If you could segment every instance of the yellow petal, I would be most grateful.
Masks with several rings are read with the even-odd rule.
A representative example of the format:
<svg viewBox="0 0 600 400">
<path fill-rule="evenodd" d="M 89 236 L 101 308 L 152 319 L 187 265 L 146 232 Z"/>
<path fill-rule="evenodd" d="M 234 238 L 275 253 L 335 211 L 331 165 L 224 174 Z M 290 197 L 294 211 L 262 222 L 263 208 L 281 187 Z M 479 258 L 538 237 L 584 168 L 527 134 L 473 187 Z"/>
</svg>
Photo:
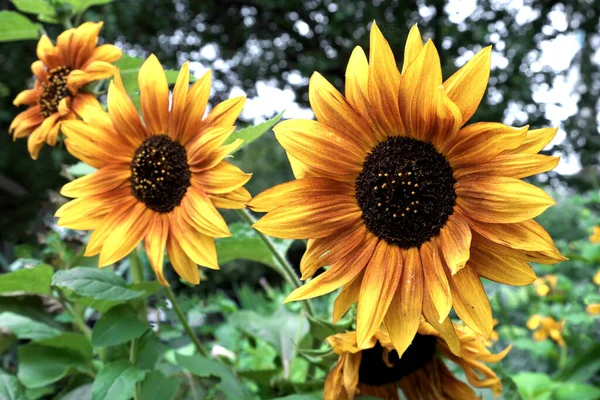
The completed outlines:
<svg viewBox="0 0 600 400">
<path fill-rule="evenodd" d="M 345 96 L 350 104 L 356 112 L 366 116 L 368 109 L 368 78 L 369 70 L 367 58 L 363 50 L 360 46 L 356 46 L 351 55 L 347 67 L 345 77 Z"/>
<path fill-rule="evenodd" d="M 414 24 L 410 30 L 409 34 L 407 38 L 404 53 L 404 58 L 403 62 L 402 75 L 410 63 L 414 61 L 423 48 L 424 47 L 422 38 L 419 30 L 417 24 Z"/>
<path fill-rule="evenodd" d="M 424 243 L 420 249 L 421 262 L 423 270 L 424 280 L 424 287 L 425 297 L 429 297 L 434 309 L 437 323 L 441 323 L 448 315 L 452 307 L 452 299 L 449 285 L 440 256 L 435 239 L 431 239 L 433 241 Z"/>
<path fill-rule="evenodd" d="M 299 179 L 277 185 L 268 189 L 256 196 L 248 203 L 248 207 L 252 210 L 258 212 L 268 212 L 285 205 L 293 202 L 302 201 L 307 198 L 318 196 L 343 195 L 344 194 L 353 195 L 354 189 L 352 185 L 331 179 L 314 177 Z"/>
<path fill-rule="evenodd" d="M 179 142 L 185 146 L 194 137 L 201 132 L 201 125 L 209 98 L 211 85 L 212 71 L 208 70 L 205 75 L 193 84 L 187 93 L 186 104 L 184 112 L 183 121 L 178 134 Z"/>
<path fill-rule="evenodd" d="M 493 330 L 493 321 L 491 308 L 486 294 L 478 274 L 468 265 L 454 275 L 448 276 L 453 300 L 454 309 L 459 318 L 467 324 L 470 328 L 484 336 L 485 338 L 489 338 Z"/>
<path fill-rule="evenodd" d="M 121 165 L 110 165 L 99 170 L 93 173 L 77 179 L 64 185 L 60 192 L 63 196 L 72 198 L 90 196 L 110 191 L 126 183 L 131 175 L 130 169 Z"/>
<path fill-rule="evenodd" d="M 146 235 L 144 239 L 145 250 L 150 264 L 156 275 L 158 281 L 163 285 L 170 286 L 164 277 L 163 273 L 164 257 L 166 246 L 167 238 L 169 234 L 169 218 L 167 214 L 154 213 L 153 218 Z"/>
<path fill-rule="evenodd" d="M 508 150 L 503 153 L 508 154 L 523 153 L 528 154 L 537 154 L 553 140 L 559 128 L 542 128 L 540 129 L 532 130 L 528 131 L 527 135 L 523 143 L 518 147 L 514 149 Z"/>
<path fill-rule="evenodd" d="M 167 78 L 162 66 L 154 54 L 151 54 L 143 64 L 139 71 L 138 80 L 140 91 L 140 98 L 142 114 L 149 131 L 153 134 L 162 134 L 167 133 L 169 118 L 169 90 Z"/>
<path fill-rule="evenodd" d="M 172 108 L 169 117 L 169 123 L 168 128 L 169 136 L 174 139 L 177 139 L 183 123 L 183 118 L 185 114 L 185 110 L 189 81 L 189 62 L 186 61 L 181 68 L 176 82 L 174 87 L 172 101 Z"/>
<path fill-rule="evenodd" d="M 492 160 L 482 164 L 474 165 L 464 168 L 454 170 L 454 176 L 458 178 L 465 175 L 476 173 L 490 175 L 510 177 L 519 179 L 527 177 L 554 169 L 560 161 L 560 157 L 547 156 L 536 154 L 502 154 L 496 157 Z"/>
<path fill-rule="evenodd" d="M 360 289 L 362 281 L 364 275 L 364 271 L 356 276 L 352 281 L 344 285 L 340 293 L 336 298 L 334 302 L 333 314 L 332 321 L 335 325 L 339 321 L 352 305 L 358 301 L 360 293 Z"/>
<path fill-rule="evenodd" d="M 80 88 L 90 82 L 105 79 L 113 76 L 117 70 L 116 67 L 111 64 L 104 61 L 94 61 L 88 65 L 82 70 L 73 70 L 68 77 L 68 87 L 72 90 Z"/>
<path fill-rule="evenodd" d="M 418 248 L 411 248 L 405 252 L 404 264 L 402 268 L 402 275 L 398 289 L 396 291 L 389 308 L 385 317 L 385 325 L 389 333 L 392 342 L 400 358 L 413 340 L 418 330 L 422 311 L 424 287 L 423 286 L 423 271 Z"/>
<path fill-rule="evenodd" d="M 215 207 L 225 209 L 244 209 L 246 205 L 251 199 L 251 195 L 245 188 L 241 187 L 228 193 L 218 195 L 208 194 L 208 196 Z"/>
<path fill-rule="evenodd" d="M 400 82 L 400 74 L 392 50 L 375 22 L 372 23 L 370 34 L 369 75 L 368 78 L 368 98 L 376 119 L 381 130 L 388 135 L 397 135 L 403 132 L 402 122 L 398 105 L 398 90 Z"/>
<path fill-rule="evenodd" d="M 174 236 L 180 246 L 189 258 L 197 264 L 213 269 L 219 269 L 214 238 L 201 233 L 188 223 L 182 214 L 184 211 L 179 207 L 174 210 L 170 215 L 170 222 L 171 232 Z"/>
<path fill-rule="evenodd" d="M 191 182 L 193 186 L 209 194 L 223 194 L 228 193 L 241 187 L 247 183 L 251 178 L 253 174 L 247 174 L 237 167 L 225 161 L 221 161 L 218 165 L 211 169 L 199 172 L 200 173 L 192 173 Z"/>
<path fill-rule="evenodd" d="M 246 98 L 244 95 L 226 100 L 216 105 L 207 116 L 203 122 L 203 126 L 228 126 L 226 127 L 233 126 L 243 108 Z"/>
<path fill-rule="evenodd" d="M 187 192 L 181 204 L 183 214 L 182 215 L 186 220 L 190 224 L 197 230 L 206 235 L 213 237 L 229 237 L 231 234 L 226 223 L 221 215 L 211 202 L 206 193 L 193 187 L 189 187 Z"/>
<path fill-rule="evenodd" d="M 124 219 L 128 217 L 131 211 L 136 204 L 138 204 L 137 200 L 132 196 L 125 196 L 120 202 L 116 203 L 112 211 L 108 214 L 106 216 L 102 222 L 92 233 L 88 242 L 84 255 L 87 257 L 99 254 L 106 239 L 111 233 Z"/>
<path fill-rule="evenodd" d="M 448 219 L 445 225 L 441 230 L 439 234 L 439 240 L 438 245 L 440 253 L 443 257 L 452 274 L 454 274 L 459 270 L 464 267 L 469 258 L 469 252 L 471 244 L 471 231 L 467 222 L 459 213 L 453 213 Z"/>
<path fill-rule="evenodd" d="M 147 136 L 146 128 L 142 124 L 137 110 L 134 104 L 128 95 L 123 91 L 120 75 L 117 73 L 113 82 L 109 85 L 107 101 L 108 105 L 108 112 L 114 127 L 118 127 L 118 132 L 124 132 L 120 135 L 123 140 L 128 142 L 137 148 Z"/>
<path fill-rule="evenodd" d="M 345 258 L 335 263 L 326 271 L 295 290 L 285 299 L 285 303 L 293 301 L 308 299 L 323 295 L 331 292 L 346 284 L 351 281 L 364 269 L 372 255 L 376 245 L 377 240 L 372 234 L 364 239 L 364 242 L 359 246 Z"/>
<path fill-rule="evenodd" d="M 195 166 L 204 160 L 212 157 L 215 152 L 219 149 L 235 129 L 235 127 L 211 127 L 203 131 L 201 135 L 196 137 L 194 141 L 189 143 L 187 148 L 188 162 L 189 166 Z"/>
<path fill-rule="evenodd" d="M 502 152 L 509 149 L 514 149 L 522 144 L 527 134 L 528 126 L 520 128 L 511 127 L 500 123 L 481 122 L 468 125 L 460 130 L 454 142 L 447 152 L 446 157 L 453 168 L 454 169 L 462 168 L 481 164 L 492 160 Z"/>
<path fill-rule="evenodd" d="M 167 250 L 169 259 L 173 267 L 179 276 L 183 278 L 186 281 L 192 284 L 199 284 L 200 280 L 199 271 L 197 266 L 186 254 L 176 240 L 173 235 L 169 235 L 167 241 Z"/>
<path fill-rule="evenodd" d="M 485 92 L 488 82 L 491 66 L 491 45 L 480 51 L 448 79 L 444 83 L 444 88 L 449 97 L 459 108 L 461 112 L 463 125 L 471 118 L 477 109 Z"/>
<path fill-rule="evenodd" d="M 457 204 L 464 215 L 478 221 L 490 223 L 515 223 L 531 219 L 539 215 L 550 206 L 555 204 L 551 197 L 543 190 L 535 186 L 513 178 L 476 175 L 469 175 L 459 180 L 455 187 L 457 195 Z"/>
<path fill-rule="evenodd" d="M 503 256 L 492 252 L 487 251 L 475 245 L 472 250 L 472 255 L 469 264 L 478 274 L 493 281 L 509 285 L 518 286 L 523 286 L 531 284 L 536 278 L 536 274 L 526 261 Z"/>
<path fill-rule="evenodd" d="M 402 254 L 402 250 L 381 240 L 378 244 L 369 263 L 366 267 L 361 287 L 357 311 L 357 319 L 356 323 L 357 341 L 359 348 L 362 348 L 365 344 L 375 333 L 380 327 L 391 303 L 399 284 L 403 266 Z M 392 310 L 392 312 L 398 312 L 398 310 Z"/>
</svg>

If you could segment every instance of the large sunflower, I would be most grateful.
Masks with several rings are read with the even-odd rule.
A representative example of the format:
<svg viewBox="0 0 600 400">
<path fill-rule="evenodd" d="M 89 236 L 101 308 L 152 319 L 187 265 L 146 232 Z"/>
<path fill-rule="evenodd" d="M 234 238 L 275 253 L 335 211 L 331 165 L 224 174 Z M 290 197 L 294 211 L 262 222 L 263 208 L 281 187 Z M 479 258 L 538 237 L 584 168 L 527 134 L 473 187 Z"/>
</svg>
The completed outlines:
<svg viewBox="0 0 600 400">
<path fill-rule="evenodd" d="M 532 219 L 555 202 L 541 189 L 519 179 L 554 168 L 559 158 L 536 154 L 555 136 L 556 128 L 531 130 L 487 122 L 465 125 L 477 108 L 483 96 L 490 72 L 490 47 L 483 49 L 446 81 L 442 81 L 439 56 L 431 40 L 424 45 L 416 25 L 411 29 L 405 50 L 403 72 L 398 71 L 392 50 L 374 22 L 371 31 L 369 62 L 360 46 L 354 49 L 347 68 L 345 98 L 317 72 L 310 79 L 309 96 L 317 121 L 293 120 L 282 122 L 274 129 L 278 140 L 287 152 L 297 180 L 268 189 L 248 203 L 252 210 L 269 213 L 254 225 L 256 229 L 276 237 L 310 239 L 301 263 L 302 279 L 310 278 L 321 266 L 332 266 L 324 273 L 293 292 L 286 301 L 307 299 L 344 287 L 333 308 L 336 321 L 358 300 L 357 339 L 362 347 L 384 322 L 398 352 L 402 354 L 416 333 L 422 313 L 438 331 L 441 323 L 447 324 L 451 307 L 467 325 L 489 338 L 494 322 L 480 276 L 509 285 L 527 285 L 536 279 L 528 261 L 550 264 L 563 260 L 548 233 Z"/>
<path fill-rule="evenodd" d="M 25 105 L 30 107 L 18 115 L 10 125 L 9 131 L 15 139 L 29 136 L 28 149 L 32 158 L 36 159 L 45 142 L 54 147 L 58 137 L 61 121 L 75 119 L 81 97 L 92 97 L 92 95 L 79 92 L 80 88 L 90 82 L 111 77 L 115 71 L 115 67 L 110 64 L 121 57 L 122 51 L 116 47 L 108 44 L 97 46 L 98 35 L 103 23 L 86 22 L 77 28 L 66 30 L 58 36 L 56 47 L 45 34 L 40 38 L 37 48 L 38 60 L 33 63 L 31 67 L 36 79 L 33 89 L 22 91 L 13 102 L 14 106 Z"/>
<path fill-rule="evenodd" d="M 84 121 L 67 121 L 63 123 L 67 149 L 79 159 L 99 169 L 94 173 L 66 184 L 60 194 L 77 199 L 66 204 L 57 211 L 59 225 L 75 229 L 94 230 L 87 245 L 86 256 L 99 254 L 99 266 L 105 266 L 120 260 L 134 249 L 144 239 L 146 252 L 159 281 L 167 286 L 162 271 L 165 246 L 175 271 L 189 283 L 199 284 L 198 264 L 209 268 L 218 269 L 214 238 L 230 236 L 228 227 L 216 208 L 242 208 L 251 196 L 242 186 L 252 177 L 223 159 L 244 141 L 238 139 L 229 145 L 223 145 L 234 129 L 233 125 L 242 109 L 246 97 L 233 98 L 218 104 L 203 118 L 210 92 L 211 72 L 207 73 L 190 87 L 188 64 L 183 65 L 174 88 L 170 107 L 169 89 L 165 72 L 155 56 L 151 55 L 141 68 L 139 74 L 142 121 L 134 104 L 126 93 L 118 73 L 108 89 L 108 113 L 104 112 L 96 101 L 83 104 L 80 115 Z"/>
<path fill-rule="evenodd" d="M 426 323 L 421 323 L 417 334 L 409 347 L 400 359 L 387 333 L 383 330 L 377 331 L 361 349 L 357 344 L 356 332 L 347 332 L 330 336 L 328 340 L 334 352 L 340 356 L 338 362 L 330 372 L 325 383 L 324 400 L 350 400 L 360 395 L 374 396 L 387 400 L 399 400 L 398 385 L 408 400 L 433 399 L 446 399 L 461 400 L 478 399 L 477 395 L 468 385 L 457 379 L 444 363 L 444 359 L 450 360 L 462 369 L 470 384 L 475 387 L 492 389 L 495 396 L 502 394 L 502 383 L 495 374 L 485 363 L 494 363 L 500 361 L 510 350 L 510 346 L 500 353 L 492 354 L 486 347 L 484 338 L 461 324 L 454 324 L 455 334 L 454 340 L 441 335 Z"/>
</svg>

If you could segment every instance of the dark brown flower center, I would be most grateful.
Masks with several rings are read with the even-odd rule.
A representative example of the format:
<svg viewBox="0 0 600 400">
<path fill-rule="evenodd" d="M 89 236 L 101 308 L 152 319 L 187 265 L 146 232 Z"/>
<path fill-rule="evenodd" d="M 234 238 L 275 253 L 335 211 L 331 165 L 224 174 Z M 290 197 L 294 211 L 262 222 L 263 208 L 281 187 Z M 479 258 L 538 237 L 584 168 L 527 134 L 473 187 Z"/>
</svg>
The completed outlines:
<svg viewBox="0 0 600 400">
<path fill-rule="evenodd" d="M 180 204 L 190 184 L 191 173 L 187 161 L 187 154 L 185 148 L 180 144 L 172 140 L 166 135 L 154 135 L 144 141 L 134 154 L 131 164 L 131 191 L 133 195 L 150 209 L 163 214 L 171 211 Z"/>
<path fill-rule="evenodd" d="M 398 358 L 398 353 L 394 350 L 388 353 L 388 363 L 384 363 L 384 350 L 378 341 L 373 348 L 362 351 L 362 357 L 359 369 L 359 382 L 369 385 L 378 386 L 396 382 L 422 368 L 435 356 L 436 341 L 437 337 L 417 334 L 412 343 L 403 354 L 402 358 Z"/>
<path fill-rule="evenodd" d="M 70 67 L 60 66 L 49 71 L 49 75 L 48 82 L 42 84 L 43 92 L 39 99 L 40 112 L 43 117 L 48 117 L 58 111 L 58 105 L 62 99 L 70 95 L 67 85 L 68 76 L 71 71 Z"/>
<path fill-rule="evenodd" d="M 453 211 L 456 199 L 452 169 L 444 156 L 437 151 L 432 144 L 405 137 L 391 137 L 373 148 L 364 161 L 363 168 L 356 181 L 356 196 L 366 227 L 374 234 L 388 243 L 405 249 L 417 247 L 439 233 Z"/>
</svg>

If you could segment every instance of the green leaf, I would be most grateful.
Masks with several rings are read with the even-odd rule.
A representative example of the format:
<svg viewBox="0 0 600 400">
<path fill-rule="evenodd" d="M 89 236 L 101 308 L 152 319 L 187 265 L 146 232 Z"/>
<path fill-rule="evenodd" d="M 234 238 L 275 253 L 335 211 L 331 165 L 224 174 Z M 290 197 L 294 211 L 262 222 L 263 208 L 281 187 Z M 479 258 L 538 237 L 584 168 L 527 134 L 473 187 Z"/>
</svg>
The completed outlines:
<svg viewBox="0 0 600 400">
<path fill-rule="evenodd" d="M 114 0 L 68 0 L 68 4 L 69 3 L 72 5 L 73 9 L 73 13 L 76 14 L 82 12 L 86 10 L 90 7 L 96 5 L 102 5 L 107 4 L 113 1 Z"/>
<path fill-rule="evenodd" d="M 0 313 L 0 326 L 9 329 L 17 338 L 22 339 L 41 340 L 51 338 L 60 334 L 62 332 L 55 328 L 27 317 L 11 312 Z"/>
<path fill-rule="evenodd" d="M 524 372 L 513 376 L 512 378 L 517 385 L 522 396 L 526 399 L 550 399 L 554 384 L 554 383 L 549 376 L 543 373 L 536 373 Z"/>
<path fill-rule="evenodd" d="M 322 398 L 318 396 L 309 394 L 295 394 L 287 396 L 283 397 L 279 397 L 271 400 L 318 400 Z"/>
<path fill-rule="evenodd" d="M 125 281 L 120 277 L 108 270 L 102 269 L 83 267 L 78 267 L 69 270 L 56 272 L 53 278 L 52 284 L 61 288 L 71 289 L 77 295 L 101 300 L 120 301 L 124 301 L 129 300 L 143 296 L 144 292 L 127 289 Z"/>
<path fill-rule="evenodd" d="M 558 381 L 573 381 L 582 382 L 587 380 L 596 375 L 597 372 L 600 371 L 600 343 L 596 343 L 580 355 L 573 358 L 568 362 L 566 366 L 555 374 L 553 378 Z"/>
<path fill-rule="evenodd" d="M 227 367 L 215 360 L 205 358 L 199 355 L 187 356 L 176 354 L 176 358 L 178 365 L 195 375 L 206 378 L 211 376 L 219 378 L 220 382 L 214 387 L 224 394 L 227 399 L 236 400 L 251 399 L 252 397 L 245 385 L 239 381 Z"/>
<path fill-rule="evenodd" d="M 92 395 L 92 383 L 88 384 L 84 384 L 68 392 L 65 396 L 60 399 L 63 400 L 90 400 Z"/>
<path fill-rule="evenodd" d="M 25 393 L 25 389 L 18 380 L 15 376 L 8 374 L 1 370 L 0 371 L 0 400 L 27 400 Z"/>
<path fill-rule="evenodd" d="M 244 259 L 259 262 L 276 269 L 278 272 L 280 268 L 277 260 L 273 254 L 266 246 L 253 228 L 244 223 L 238 222 L 228 225 L 233 236 L 225 238 L 215 239 L 219 264 L 223 264 L 236 259 Z M 291 240 L 273 239 L 273 241 L 280 253 L 285 254 L 290 246 L 292 242 Z"/>
<path fill-rule="evenodd" d="M 16 9 L 24 13 L 28 13 L 37 15 L 42 14 L 50 16 L 56 16 L 54 7 L 46 0 L 11 0 Z"/>
<path fill-rule="evenodd" d="M 554 394 L 553 400 L 570 400 L 574 399 L 581 400 L 595 400 L 600 398 L 600 389 L 591 385 L 579 383 L 569 382 L 568 383 L 560 384 L 555 391 Z"/>
<path fill-rule="evenodd" d="M 124 304 L 112 308 L 105 314 L 101 316 L 94 326 L 92 332 L 92 343 L 94 346 L 105 347 L 127 342 L 140 336 L 149 329 L 149 326 L 138 319 L 136 311 L 131 306 Z"/>
<path fill-rule="evenodd" d="M 318 318 L 314 318 L 309 316 L 308 318 L 310 325 L 310 332 L 312 337 L 320 341 L 324 341 L 328 337 L 347 330 L 351 327 L 352 323 L 352 319 L 345 319 L 340 321 L 335 325 L 327 321 Z"/>
<path fill-rule="evenodd" d="M 81 177 L 92 173 L 97 171 L 97 169 L 83 162 L 79 162 L 77 163 L 72 165 L 66 168 L 66 172 L 71 175 L 75 177 Z"/>
<path fill-rule="evenodd" d="M 139 368 L 153 370 L 164 353 L 166 349 L 165 347 L 154 334 L 147 334 L 142 337 L 137 344 L 137 364 Z"/>
<path fill-rule="evenodd" d="M 502 383 L 502 387 L 503 391 L 502 395 L 504 400 L 523 400 L 523 398 L 516 383 L 506 371 L 500 362 L 493 367 L 495 372 L 500 379 Z"/>
<path fill-rule="evenodd" d="M 173 377 L 165 377 L 160 371 L 151 371 L 146 377 L 142 383 L 141 388 L 141 399 L 148 400 L 172 400 L 180 389 L 181 384 L 181 380 Z"/>
<path fill-rule="evenodd" d="M 52 280 L 53 268 L 45 264 L 41 264 L 32 268 L 25 268 L 6 274 L 0 275 L 0 293 L 21 292 L 43 294 L 50 294 L 50 285 Z"/>
<path fill-rule="evenodd" d="M 92 388 L 92 400 L 128 400 L 133 397 L 134 389 L 136 383 L 142 381 L 146 375 L 146 371 L 141 370 L 133 365 L 128 360 L 120 360 L 107 365 L 100 370 L 93 383 Z"/>
<path fill-rule="evenodd" d="M 67 332 L 38 342 L 39 344 L 60 349 L 69 349 L 77 352 L 82 355 L 84 359 L 90 360 L 92 359 L 93 349 L 91 344 L 87 338 L 82 334 L 71 332 Z"/>
<path fill-rule="evenodd" d="M 229 322 L 239 330 L 251 336 L 265 341 L 269 343 L 275 348 L 282 359 L 283 364 L 290 363 L 294 357 L 300 341 L 309 331 L 309 324 L 306 318 L 291 312 L 286 309 L 284 305 L 280 305 L 278 309 L 271 315 L 265 316 L 249 310 L 240 311 L 233 314 L 229 317 Z"/>
<path fill-rule="evenodd" d="M 79 352 L 71 350 L 45 346 L 35 343 L 31 343 L 19 348 L 18 353 L 19 366 L 18 375 L 19 380 L 28 388 L 39 388 L 53 383 L 61 379 L 74 370 L 83 371 L 89 371 L 87 361 Z"/>
<path fill-rule="evenodd" d="M 225 144 L 233 143 L 237 139 L 243 139 L 244 143 L 232 152 L 232 154 L 251 143 L 257 139 L 265 133 L 269 131 L 279 122 L 282 117 L 284 112 L 282 112 L 270 119 L 266 121 L 255 126 L 248 127 L 235 132 L 226 140 Z"/>
</svg>

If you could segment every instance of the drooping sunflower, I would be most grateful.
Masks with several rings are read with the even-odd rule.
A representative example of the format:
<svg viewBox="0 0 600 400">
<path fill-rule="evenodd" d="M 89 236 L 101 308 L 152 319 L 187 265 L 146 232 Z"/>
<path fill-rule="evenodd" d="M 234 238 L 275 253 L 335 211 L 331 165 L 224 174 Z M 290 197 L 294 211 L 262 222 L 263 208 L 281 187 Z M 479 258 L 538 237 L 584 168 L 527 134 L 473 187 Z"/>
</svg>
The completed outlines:
<svg viewBox="0 0 600 400">
<path fill-rule="evenodd" d="M 422 313 L 438 331 L 452 308 L 467 325 L 488 338 L 493 328 L 492 312 L 480 277 L 511 285 L 528 285 L 537 277 L 527 261 L 551 264 L 563 260 L 548 233 L 532 219 L 555 202 L 541 189 L 519 179 L 554 168 L 559 158 L 536 154 L 555 136 L 556 129 L 513 128 L 500 123 L 484 122 L 465 125 L 475 112 L 485 92 L 490 70 L 491 47 L 484 48 L 447 80 L 443 82 L 438 52 L 430 40 L 424 45 L 416 25 L 411 29 L 405 50 L 402 74 L 397 68 L 391 48 L 374 22 L 371 29 L 369 61 L 360 46 L 353 50 L 346 72 L 345 98 L 316 71 L 309 83 L 309 99 L 317 120 L 287 120 L 274 127 L 277 139 L 287 152 L 296 180 L 266 190 L 248 203 L 252 210 L 268 213 L 253 226 L 274 237 L 310 239 L 301 263 L 302 279 L 310 278 L 319 268 L 330 265 L 328 270 L 292 293 L 286 301 L 305 299 L 328 293 L 343 286 L 334 308 L 334 320 L 338 319 L 358 300 L 357 333 L 359 347 L 366 343 L 384 322 L 400 356 L 412 341 Z"/>
<path fill-rule="evenodd" d="M 77 107 L 82 102 L 76 101 L 81 97 L 91 98 L 91 94 L 81 93 L 79 89 L 90 82 L 111 77 L 116 69 L 111 63 L 119 59 L 123 52 L 113 45 L 107 44 L 97 46 L 98 35 L 103 23 L 86 22 L 78 27 L 64 31 L 58 36 L 56 47 L 45 34 L 40 39 L 37 46 L 37 55 L 39 59 L 32 64 L 31 68 L 35 78 L 34 88 L 23 91 L 13 101 L 14 106 L 27 105 L 28 109 L 22 112 L 12 121 L 9 130 L 14 139 L 28 137 L 28 149 L 32 158 L 36 159 L 44 143 L 55 146 L 62 121 L 76 119 Z"/>
<path fill-rule="evenodd" d="M 483 363 L 498 363 L 510 350 L 510 346 L 498 354 L 492 354 L 485 345 L 485 339 L 460 323 L 454 325 L 458 350 L 458 354 L 450 349 L 450 345 L 446 342 L 447 336 L 442 336 L 427 323 L 422 323 L 410 346 L 400 359 L 387 333 L 383 330 L 378 330 L 361 349 L 357 344 L 356 332 L 347 332 L 330 336 L 328 340 L 334 352 L 340 356 L 338 362 L 326 379 L 324 393 L 324 400 L 350 400 L 358 396 L 375 396 L 386 400 L 399 399 L 398 386 L 408 400 L 433 399 L 445 399 L 466 400 L 479 398 L 470 387 L 455 377 L 445 364 L 444 359 L 451 361 L 459 366 L 464 372 L 470 384 L 475 387 L 492 389 L 495 396 L 502 394 L 502 383 L 491 369 Z"/>
<path fill-rule="evenodd" d="M 151 55 L 140 69 L 139 79 L 142 120 L 133 102 L 126 93 L 118 73 L 108 89 L 108 113 L 104 112 L 96 101 L 90 101 L 81 106 L 81 121 L 67 121 L 63 123 L 67 149 L 78 158 L 99 170 L 67 184 L 60 191 L 65 197 L 77 198 L 67 203 L 57 211 L 59 225 L 74 229 L 93 230 L 85 253 L 86 257 L 99 254 L 99 267 L 109 265 L 125 257 L 143 240 L 148 257 L 159 281 L 168 286 L 162 272 L 165 247 L 174 270 L 188 282 L 198 284 L 200 279 L 197 264 L 218 270 L 217 255 L 213 238 L 231 236 L 228 227 L 216 208 L 242 209 L 251 196 L 242 186 L 252 177 L 223 159 L 243 142 L 240 138 L 229 144 L 223 145 L 235 128 L 233 125 L 242 109 L 246 97 L 233 98 L 216 105 L 204 119 L 210 91 L 211 73 L 207 73 L 190 87 L 188 62 L 182 66 L 172 94 L 171 107 L 167 77 L 156 56 Z"/>
</svg>

